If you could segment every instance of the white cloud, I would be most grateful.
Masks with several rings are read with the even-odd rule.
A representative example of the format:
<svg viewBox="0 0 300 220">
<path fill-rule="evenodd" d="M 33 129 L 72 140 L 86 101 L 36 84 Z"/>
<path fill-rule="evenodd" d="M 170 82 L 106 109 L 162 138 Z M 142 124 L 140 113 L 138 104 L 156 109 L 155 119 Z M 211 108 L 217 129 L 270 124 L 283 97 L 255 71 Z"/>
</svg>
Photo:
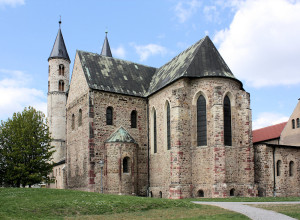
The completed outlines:
<svg viewBox="0 0 300 220">
<path fill-rule="evenodd" d="M 18 112 L 23 111 L 24 107 L 32 106 L 38 110 L 43 111 L 46 116 L 47 108 L 46 97 L 43 92 L 43 91 L 32 88 L 30 88 L 30 80 L 31 82 L 30 76 L 26 74 L 21 71 L 9 70 L 0 69 L 0 92 L 1 96 L 0 103 L 0 119 L 5 120 L 9 117 L 11 117 L 14 112 Z"/>
<path fill-rule="evenodd" d="M 112 52 L 113 56 L 114 56 L 124 59 L 126 55 L 126 52 L 124 47 L 122 46 L 117 47 L 119 48 L 112 48 Z"/>
<path fill-rule="evenodd" d="M 189 19 L 192 15 L 196 13 L 198 9 L 201 5 L 201 2 L 196 0 L 191 0 L 187 1 L 179 1 L 174 8 L 175 14 L 179 20 L 180 23 L 183 23 Z"/>
<path fill-rule="evenodd" d="M 269 126 L 277 124 L 288 121 L 289 117 L 286 116 L 278 113 L 270 112 L 263 112 L 259 114 L 257 118 L 253 120 L 253 130 Z"/>
<path fill-rule="evenodd" d="M 0 0 L 0 6 L 8 6 L 15 7 L 20 5 L 24 5 L 25 4 L 25 0 Z"/>
<path fill-rule="evenodd" d="M 229 28 L 221 30 L 214 36 L 214 42 L 220 45 L 219 50 L 225 60 L 238 79 L 245 80 L 248 85 L 256 87 L 296 84 L 300 82 L 300 73 L 299 75 L 300 64 L 299 60 L 300 54 L 300 43 L 299 39 L 300 33 L 299 25 L 300 21 L 300 1 L 280 0 L 246 0 L 238 5 L 238 9 Z"/>
<path fill-rule="evenodd" d="M 144 61 L 148 59 L 150 55 L 151 56 L 156 55 L 160 55 L 162 56 L 166 54 L 167 53 L 167 49 L 164 47 L 156 44 L 138 45 L 137 45 L 134 43 L 129 44 L 134 47 L 136 51 L 136 52 L 140 57 L 140 61 Z"/>
</svg>

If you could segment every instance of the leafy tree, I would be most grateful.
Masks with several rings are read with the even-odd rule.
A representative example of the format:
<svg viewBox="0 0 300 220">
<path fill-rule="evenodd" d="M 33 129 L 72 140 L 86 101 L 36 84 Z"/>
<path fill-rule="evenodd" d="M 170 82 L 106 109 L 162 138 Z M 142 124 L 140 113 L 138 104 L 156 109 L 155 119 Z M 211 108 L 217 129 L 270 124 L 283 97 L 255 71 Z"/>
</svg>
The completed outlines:
<svg viewBox="0 0 300 220">
<path fill-rule="evenodd" d="M 53 165 L 51 161 L 51 157 L 53 153 L 53 148 L 50 144 L 51 140 L 48 126 L 45 122 L 45 117 L 43 113 L 31 107 L 24 109 L 22 113 L 14 113 L 11 119 L 10 118 L 5 122 L 1 120 L 0 131 L 0 184 L 17 187 L 28 185 L 30 186 L 34 184 L 39 183 L 48 179 L 47 175 L 51 172 Z"/>
</svg>

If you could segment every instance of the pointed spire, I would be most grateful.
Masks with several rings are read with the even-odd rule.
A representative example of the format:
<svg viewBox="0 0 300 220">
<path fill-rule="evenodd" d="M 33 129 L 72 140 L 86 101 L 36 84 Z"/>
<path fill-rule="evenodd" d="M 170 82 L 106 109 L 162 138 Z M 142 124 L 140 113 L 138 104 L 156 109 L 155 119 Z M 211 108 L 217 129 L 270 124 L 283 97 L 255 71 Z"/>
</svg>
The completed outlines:
<svg viewBox="0 0 300 220">
<path fill-rule="evenodd" d="M 106 30 L 105 34 L 106 33 L 105 39 L 103 45 L 101 53 L 102 56 L 112 57 L 112 55 L 109 44 L 108 40 L 107 35 L 108 32 Z"/>
<path fill-rule="evenodd" d="M 48 61 L 53 58 L 60 58 L 68 60 L 70 63 L 70 59 L 64 42 L 63 36 L 61 30 L 61 20 L 60 18 L 59 24 L 59 28 L 57 36 L 51 53 L 48 59 Z"/>
</svg>

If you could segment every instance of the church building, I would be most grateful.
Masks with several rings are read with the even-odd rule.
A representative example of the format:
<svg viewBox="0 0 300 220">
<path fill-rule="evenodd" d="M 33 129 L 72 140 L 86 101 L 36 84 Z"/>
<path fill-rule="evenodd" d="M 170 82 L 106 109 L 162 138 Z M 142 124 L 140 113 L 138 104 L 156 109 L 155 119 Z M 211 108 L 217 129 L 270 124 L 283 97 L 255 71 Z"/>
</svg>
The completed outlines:
<svg viewBox="0 0 300 220">
<path fill-rule="evenodd" d="M 55 164 L 52 176 L 55 180 L 51 187 L 72 189 L 113 194 L 147 196 L 176 199 L 194 197 L 254 196 L 258 194 L 255 178 L 254 150 L 252 140 L 252 123 L 249 93 L 244 90 L 242 82 L 235 77 L 208 36 L 204 37 L 159 68 L 151 67 L 125 60 L 114 58 L 106 34 L 101 54 L 77 50 L 72 75 L 70 80 L 70 60 L 60 27 L 49 59 L 48 102 L 48 122 L 56 151 L 53 157 Z"/>
</svg>

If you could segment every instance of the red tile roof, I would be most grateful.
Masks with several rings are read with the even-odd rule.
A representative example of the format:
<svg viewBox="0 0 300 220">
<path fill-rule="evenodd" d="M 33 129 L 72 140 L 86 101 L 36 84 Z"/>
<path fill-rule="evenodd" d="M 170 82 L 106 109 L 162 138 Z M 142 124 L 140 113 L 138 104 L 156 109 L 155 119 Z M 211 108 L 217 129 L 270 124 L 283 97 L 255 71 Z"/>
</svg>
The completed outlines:
<svg viewBox="0 0 300 220">
<path fill-rule="evenodd" d="M 284 122 L 279 124 L 274 125 L 259 129 L 253 130 L 253 143 L 269 140 L 277 138 L 279 138 L 283 129 L 287 123 L 288 122 Z"/>
</svg>

